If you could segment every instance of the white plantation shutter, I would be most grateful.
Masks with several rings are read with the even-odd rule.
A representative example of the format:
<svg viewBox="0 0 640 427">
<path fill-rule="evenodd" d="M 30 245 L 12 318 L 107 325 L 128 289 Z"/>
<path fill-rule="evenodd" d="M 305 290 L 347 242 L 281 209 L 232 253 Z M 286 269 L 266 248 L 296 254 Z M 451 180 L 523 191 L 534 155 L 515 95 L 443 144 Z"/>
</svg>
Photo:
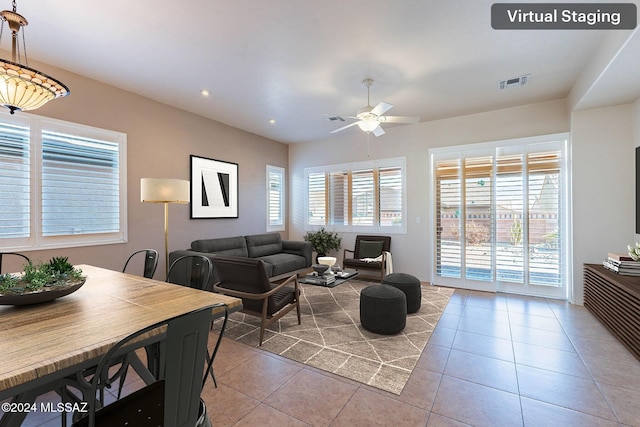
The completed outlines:
<svg viewBox="0 0 640 427">
<path fill-rule="evenodd" d="M 126 135 L 119 133 L 31 115 L 25 113 L 16 118 L 0 112 L 0 243 L 5 250 L 70 247 L 125 242 L 127 237 L 126 204 Z"/>
<path fill-rule="evenodd" d="M 564 181 L 568 173 L 565 163 L 568 138 L 565 134 L 468 146 L 430 150 L 434 175 L 434 218 L 435 222 L 433 283 L 485 290 L 499 290 L 554 297 L 565 297 L 567 273 L 563 266 L 568 264 L 567 210 L 562 201 L 567 200 L 569 189 Z"/>
<path fill-rule="evenodd" d="M 374 218 L 376 214 L 375 208 L 376 204 L 374 189 L 374 174 L 372 169 L 367 170 L 358 170 L 352 172 L 352 223 L 355 225 L 361 225 L 370 226 L 374 225 Z"/>
<path fill-rule="evenodd" d="M 307 207 L 308 213 L 307 226 L 317 226 L 330 225 L 339 231 L 388 232 L 401 233 L 406 232 L 405 209 L 405 179 L 404 175 L 405 163 L 404 158 L 397 158 L 311 168 L 305 170 L 307 189 Z"/>
<path fill-rule="evenodd" d="M 308 175 L 307 183 L 308 209 L 308 224 L 313 225 L 325 225 L 326 217 L 326 211 L 327 207 L 326 202 L 326 179 L 324 173 L 312 173 Z"/>
<path fill-rule="evenodd" d="M 30 237 L 30 217 L 31 213 L 30 200 L 31 187 L 30 182 L 30 143 L 28 126 L 23 126 L 6 123 L 0 123 L 0 186 L 2 190 L 0 194 L 0 241 L 5 242 L 9 239 L 26 238 Z"/>
<path fill-rule="evenodd" d="M 281 231 L 285 229 L 285 222 L 284 215 L 285 209 L 284 205 L 285 195 L 285 173 L 283 168 L 267 165 L 267 204 L 268 218 L 267 231 Z"/>
<path fill-rule="evenodd" d="M 120 188 L 119 182 L 120 170 L 118 143 L 103 141 L 43 130 L 42 140 L 42 236 L 56 236 L 118 232 L 120 224 L 119 212 Z"/>
<path fill-rule="evenodd" d="M 380 226 L 385 226 L 397 227 L 403 225 L 403 184 L 402 169 L 399 167 L 391 167 L 387 168 L 380 168 L 378 175 L 379 177 L 379 204 Z"/>
<path fill-rule="evenodd" d="M 331 197 L 329 201 L 330 207 L 330 225 L 349 225 L 349 176 L 348 172 L 340 171 L 333 171 L 329 173 L 329 188 Z"/>
</svg>

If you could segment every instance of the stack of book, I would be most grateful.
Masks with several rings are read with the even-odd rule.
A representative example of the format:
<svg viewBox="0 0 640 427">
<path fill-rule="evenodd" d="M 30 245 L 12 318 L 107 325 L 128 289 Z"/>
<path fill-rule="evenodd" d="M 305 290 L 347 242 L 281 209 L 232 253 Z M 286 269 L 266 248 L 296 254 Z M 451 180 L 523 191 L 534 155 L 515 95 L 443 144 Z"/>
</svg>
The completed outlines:
<svg viewBox="0 0 640 427">
<path fill-rule="evenodd" d="M 331 284 L 336 281 L 336 276 L 332 274 L 316 275 L 312 273 L 305 276 L 301 281 L 303 283 L 312 284 L 316 285 L 327 286 Z"/>
<path fill-rule="evenodd" d="M 633 261 L 633 259 L 627 255 L 623 254 L 609 253 L 607 259 L 603 263 L 604 267 L 621 275 L 640 276 L 640 262 L 636 261 Z"/>
</svg>

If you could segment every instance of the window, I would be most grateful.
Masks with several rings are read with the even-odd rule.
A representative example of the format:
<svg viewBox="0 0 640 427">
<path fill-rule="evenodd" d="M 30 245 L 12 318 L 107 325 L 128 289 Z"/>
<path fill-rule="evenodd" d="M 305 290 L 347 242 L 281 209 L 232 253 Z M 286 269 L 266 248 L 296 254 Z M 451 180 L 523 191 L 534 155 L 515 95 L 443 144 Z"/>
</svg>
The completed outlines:
<svg viewBox="0 0 640 427">
<path fill-rule="evenodd" d="M 399 233 L 406 232 L 405 214 L 405 158 L 397 158 L 365 162 L 309 168 L 304 171 L 307 185 L 307 226 L 333 226 L 336 230 Z"/>
<path fill-rule="evenodd" d="M 81 246 L 121 242 L 126 241 L 126 136 L 123 134 L 30 115 L 22 113 L 19 117 L 0 114 L 0 238 L 3 248 L 17 250 Z"/>
<path fill-rule="evenodd" d="M 432 166 L 434 177 L 434 220 L 435 224 L 433 282 L 475 289 L 508 291 L 554 297 L 564 297 L 567 279 L 568 227 L 568 194 L 566 156 L 568 141 L 566 134 L 460 147 L 431 150 Z"/>
<path fill-rule="evenodd" d="M 285 172 L 283 168 L 267 165 L 267 208 L 268 216 L 267 231 L 281 231 L 285 230 Z"/>
</svg>

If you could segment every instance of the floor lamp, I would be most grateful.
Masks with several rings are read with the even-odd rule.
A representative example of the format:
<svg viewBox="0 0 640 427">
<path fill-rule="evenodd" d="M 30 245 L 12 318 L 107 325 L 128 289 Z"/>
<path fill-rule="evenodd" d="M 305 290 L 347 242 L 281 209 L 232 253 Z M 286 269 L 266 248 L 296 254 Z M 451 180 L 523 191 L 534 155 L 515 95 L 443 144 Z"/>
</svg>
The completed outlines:
<svg viewBox="0 0 640 427">
<path fill-rule="evenodd" d="M 154 203 L 164 203 L 164 224 L 166 275 L 168 276 L 169 267 L 168 246 L 168 207 L 169 203 L 186 204 L 190 202 L 190 185 L 189 181 L 176 179 L 141 178 L 141 202 Z"/>
</svg>

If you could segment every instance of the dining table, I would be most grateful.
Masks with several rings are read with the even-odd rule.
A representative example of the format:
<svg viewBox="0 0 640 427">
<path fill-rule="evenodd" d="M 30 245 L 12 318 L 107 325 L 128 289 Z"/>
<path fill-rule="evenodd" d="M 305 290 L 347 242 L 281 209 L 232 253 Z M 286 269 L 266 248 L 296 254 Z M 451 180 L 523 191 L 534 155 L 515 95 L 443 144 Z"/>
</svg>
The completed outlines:
<svg viewBox="0 0 640 427">
<path fill-rule="evenodd" d="M 0 306 L 0 401 L 6 401 L 17 396 L 32 396 L 44 387 L 96 365 L 102 355 L 121 339 L 143 328 L 167 319 L 218 303 L 226 304 L 230 313 L 242 309 L 242 303 L 240 299 L 115 271 L 91 265 L 76 265 L 86 278 L 85 284 L 73 293 L 46 303 L 30 305 Z M 10 425 L 16 421 L 7 422 L 4 416 L 19 415 L 3 411 L 0 425 Z M 224 315 L 224 309 L 219 307 L 212 310 L 212 319 Z"/>
</svg>

